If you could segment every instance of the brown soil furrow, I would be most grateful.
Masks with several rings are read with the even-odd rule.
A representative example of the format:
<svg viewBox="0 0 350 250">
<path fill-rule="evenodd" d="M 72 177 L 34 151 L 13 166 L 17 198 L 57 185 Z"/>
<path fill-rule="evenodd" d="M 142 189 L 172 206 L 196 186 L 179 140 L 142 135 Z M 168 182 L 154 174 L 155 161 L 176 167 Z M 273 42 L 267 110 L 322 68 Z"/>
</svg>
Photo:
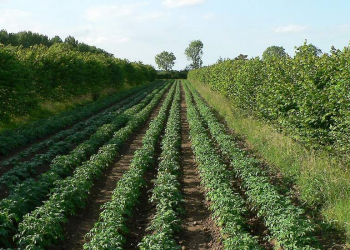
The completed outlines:
<svg viewBox="0 0 350 250">
<path fill-rule="evenodd" d="M 161 153 L 161 140 L 164 135 L 165 129 L 164 129 L 160 137 L 154 156 L 155 164 L 148 169 L 145 174 L 144 179 L 143 177 L 144 182 L 139 199 L 139 201 L 133 210 L 131 219 L 130 217 L 128 223 L 129 234 L 126 237 L 126 243 L 123 249 L 128 250 L 137 249 L 137 246 L 148 233 L 147 228 L 150 224 L 156 213 L 156 205 L 150 201 L 152 195 L 152 191 L 154 187 L 154 180 L 157 178 L 159 158 Z M 166 126 L 166 120 L 164 124 Z"/>
<path fill-rule="evenodd" d="M 110 201 L 114 189 L 115 189 L 117 181 L 121 178 L 124 172 L 128 170 L 135 151 L 142 146 L 142 140 L 149 126 L 149 124 L 158 114 L 164 100 L 167 95 L 168 90 L 160 102 L 152 113 L 147 122 L 135 133 L 130 137 L 122 149 L 120 155 L 114 164 L 109 167 L 101 178 L 93 187 L 85 208 L 77 212 L 76 216 L 70 218 L 64 228 L 65 232 L 65 240 L 57 246 L 49 248 L 51 249 L 70 250 L 81 249 L 86 241 L 84 237 L 90 230 L 98 220 L 101 211 L 100 206 L 109 201 Z"/>
<path fill-rule="evenodd" d="M 196 164 L 191 146 L 191 142 L 189 138 L 189 125 L 187 119 L 187 110 L 184 91 L 182 86 L 181 91 L 181 113 L 182 127 L 181 160 L 181 164 L 183 173 L 181 182 L 184 199 L 184 207 L 185 211 L 182 217 L 183 225 L 183 229 L 179 236 L 179 242 L 182 246 L 182 249 L 223 249 L 219 238 L 219 231 L 213 221 L 212 222 L 210 211 L 207 209 L 203 191 L 201 189 L 199 176 L 197 172 Z"/>
<path fill-rule="evenodd" d="M 133 210 L 133 217 L 129 219 L 128 224 L 129 233 L 127 237 L 126 243 L 124 249 L 127 250 L 136 249 L 138 244 L 147 234 L 146 228 L 148 227 L 156 212 L 156 205 L 149 201 L 152 195 L 152 191 L 154 187 L 154 183 L 152 180 L 156 179 L 157 173 L 157 166 L 152 166 L 146 173 L 144 178 L 145 184 L 142 189 L 140 195 L 139 202 Z M 155 157 L 158 158 L 160 152 L 158 152 Z"/>
</svg>

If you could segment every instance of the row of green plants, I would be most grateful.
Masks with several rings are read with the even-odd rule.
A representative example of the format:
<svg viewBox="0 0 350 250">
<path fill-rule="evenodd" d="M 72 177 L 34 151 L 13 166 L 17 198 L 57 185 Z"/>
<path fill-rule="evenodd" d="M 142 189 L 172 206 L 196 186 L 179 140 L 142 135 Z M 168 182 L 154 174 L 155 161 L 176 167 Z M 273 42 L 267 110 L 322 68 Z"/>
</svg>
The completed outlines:
<svg viewBox="0 0 350 250">
<path fill-rule="evenodd" d="M 319 55 L 313 51 L 307 43 L 302 46 L 298 47 L 294 57 L 273 57 L 263 60 L 259 58 L 254 58 L 247 60 L 229 60 L 206 67 L 190 71 L 188 75 L 188 79 L 207 84 L 214 90 L 222 93 L 230 98 L 235 105 L 258 117 L 270 122 L 287 132 L 299 141 L 316 148 L 321 148 L 335 154 L 346 157 L 350 151 L 349 139 L 350 135 L 350 100 L 349 96 L 350 88 L 349 82 L 350 78 L 350 45 L 342 50 L 332 48 L 330 52 Z"/>
<path fill-rule="evenodd" d="M 99 99 L 95 102 L 80 106 L 47 119 L 41 120 L 21 127 L 15 130 L 9 130 L 0 132 L 0 155 L 6 155 L 41 138 L 60 131 L 67 127 L 68 127 L 91 116 L 112 105 L 128 97 L 133 94 L 137 93 L 147 87 L 147 85 L 141 85 L 143 86 L 138 86 L 129 90 L 121 92 Z M 54 142 L 60 140 L 66 136 L 65 132 L 61 132 L 54 138 Z M 34 149 L 36 151 L 42 148 L 50 145 L 50 141 L 48 144 L 41 144 Z M 31 152 L 19 154 L 24 157 Z"/>
<path fill-rule="evenodd" d="M 45 140 L 31 145 L 24 150 L 17 154 L 5 160 L 1 163 L 3 166 L 12 165 L 16 165 L 20 163 L 23 158 L 27 158 L 39 151 L 49 147 L 63 140 L 68 137 L 73 135 L 78 132 L 83 130 L 91 124 L 96 122 L 100 119 L 108 119 L 108 115 L 109 113 L 117 110 L 125 104 L 129 102 L 133 99 L 138 97 L 143 91 L 147 92 L 148 85 L 144 85 L 140 88 L 136 88 L 131 91 L 126 91 L 122 98 L 114 102 L 111 107 L 101 110 L 97 113 L 92 114 L 92 116 L 88 118 L 77 123 L 68 129 L 59 132 Z M 155 83 L 148 86 L 156 87 Z"/>
<path fill-rule="evenodd" d="M 244 151 L 239 149 L 232 137 L 226 133 L 225 126 L 219 122 L 210 108 L 201 98 L 194 88 L 191 85 L 190 89 L 196 102 L 199 111 L 206 123 L 212 136 L 220 147 L 222 154 L 228 157 L 232 168 L 231 172 L 235 178 L 239 178 L 242 188 L 244 188 L 247 199 L 250 204 L 257 212 L 258 217 L 262 218 L 271 235 L 271 240 L 275 239 L 277 248 L 281 247 L 284 249 L 315 249 L 310 245 L 315 244 L 315 239 L 311 236 L 313 231 L 313 227 L 310 221 L 304 215 L 305 211 L 293 205 L 291 199 L 287 196 L 279 194 L 276 187 L 270 184 L 268 174 L 258 166 L 258 162 L 255 158 L 250 158 Z"/>
<path fill-rule="evenodd" d="M 51 165 L 49 170 L 35 179 L 30 178 L 22 182 L 15 186 L 8 197 L 0 201 L 0 231 L 4 237 L 0 238 L 2 244 L 10 244 L 13 233 L 17 231 L 16 225 L 22 220 L 24 215 L 32 211 L 35 207 L 39 206 L 46 197 L 57 181 L 63 180 L 66 176 L 71 176 L 74 170 L 81 164 L 86 161 L 104 144 L 113 138 L 116 131 L 126 122 L 130 123 L 129 129 L 134 126 L 135 116 L 149 109 L 149 106 L 153 105 L 151 100 L 160 94 L 157 88 L 138 104 L 133 107 L 129 107 L 124 113 L 116 117 L 113 123 L 103 126 L 88 140 L 81 144 L 69 154 L 56 157 Z M 165 91 L 166 85 L 161 92 Z"/>
<path fill-rule="evenodd" d="M 244 215 L 247 212 L 244 201 L 240 196 L 233 188 L 231 184 L 230 172 L 225 164 L 221 160 L 221 156 L 214 151 L 215 147 L 208 134 L 198 111 L 197 111 L 187 84 L 184 85 L 187 109 L 187 117 L 190 128 L 190 136 L 193 150 L 198 167 L 199 173 L 201 180 L 201 184 L 205 190 L 205 196 L 212 214 L 214 221 L 219 228 L 223 242 L 224 249 L 263 249 L 259 244 L 257 239 L 249 233 L 249 229 Z"/>
<path fill-rule="evenodd" d="M 168 116 L 168 112 L 174 95 L 176 85 L 174 84 L 171 89 L 162 106 L 157 117 L 151 122 L 142 141 L 142 147 L 137 150 L 134 154 L 129 170 L 123 174 L 122 178 L 117 183 L 116 187 L 113 192 L 111 200 L 102 206 L 102 211 L 97 222 L 87 235 L 89 242 L 84 245 L 84 249 L 123 249 L 123 245 L 126 240 L 125 236 L 128 232 L 127 218 L 131 216 L 133 208 L 138 201 L 144 182 L 143 178 L 145 173 L 150 167 L 154 167 L 156 159 L 155 158 L 156 147 L 159 141 L 165 125 Z"/>
<path fill-rule="evenodd" d="M 162 152 L 159 160 L 157 177 L 154 181 L 154 186 L 150 202 L 156 205 L 156 212 L 150 224 L 147 229 L 149 233 L 141 240 L 143 241 L 137 246 L 142 250 L 177 250 L 181 249 L 175 238 L 175 233 L 179 232 L 181 228 L 181 222 L 179 216 L 184 211 L 181 205 L 183 198 L 180 189 L 179 177 L 181 168 L 180 163 L 181 135 L 181 116 L 180 93 L 180 84 L 178 84 L 175 93 L 174 99 L 170 111 L 168 121 L 166 127 L 165 134 L 162 140 Z"/>
<path fill-rule="evenodd" d="M 42 102 L 47 101 L 58 102 L 88 94 L 98 93 L 107 88 L 120 88 L 126 84 L 133 85 L 137 85 L 155 80 L 157 74 L 155 69 L 150 65 L 145 65 L 140 62 L 130 62 L 125 59 L 119 59 L 99 53 L 81 52 L 75 49 L 72 45 L 65 43 L 57 43 L 49 47 L 42 45 L 37 45 L 26 48 L 19 46 L 4 45 L 0 44 L 0 121 L 5 122 L 19 116 L 23 116 L 29 114 L 32 110 L 37 109 Z"/>
<path fill-rule="evenodd" d="M 134 115 L 128 122 L 126 126 L 114 133 L 113 138 L 106 144 L 99 149 L 98 153 L 92 156 L 89 161 L 85 162 L 76 168 L 73 175 L 61 180 L 55 182 L 55 186 L 51 191 L 49 199 L 30 213 L 24 216 L 23 221 L 19 223 L 18 230 L 18 234 L 14 236 L 18 244 L 19 248 L 34 249 L 41 249 L 50 246 L 60 240 L 64 239 L 63 225 L 69 216 L 75 215 L 77 209 L 85 207 L 85 202 L 95 181 L 103 174 L 104 170 L 114 162 L 122 146 L 136 129 L 140 127 L 147 119 L 160 101 L 168 87 L 168 85 L 154 96 L 151 102 L 140 112 Z"/>
<path fill-rule="evenodd" d="M 58 155 L 67 154 L 82 142 L 89 139 L 101 126 L 113 122 L 117 115 L 118 115 L 129 107 L 139 103 L 147 94 L 151 90 L 144 90 L 122 101 L 117 104 L 85 121 L 78 123 L 70 129 L 74 131 L 66 138 L 50 145 L 49 149 L 44 153 L 35 155 L 32 159 L 24 162 L 19 162 L 9 171 L 0 177 L 0 186 L 4 185 L 9 188 L 14 185 L 26 179 L 36 175 L 39 165 L 48 164 Z M 78 130 L 80 127 L 81 131 Z"/>
</svg>

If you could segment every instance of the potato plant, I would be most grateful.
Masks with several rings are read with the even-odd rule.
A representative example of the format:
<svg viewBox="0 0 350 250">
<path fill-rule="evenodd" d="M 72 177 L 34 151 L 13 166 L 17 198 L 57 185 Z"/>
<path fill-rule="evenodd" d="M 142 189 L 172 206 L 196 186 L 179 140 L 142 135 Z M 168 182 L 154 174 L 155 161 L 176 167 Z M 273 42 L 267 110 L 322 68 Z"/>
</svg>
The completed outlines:
<svg viewBox="0 0 350 250">
<path fill-rule="evenodd" d="M 157 143 L 159 142 L 161 134 L 164 128 L 168 115 L 168 111 L 172 102 L 175 90 L 175 85 L 173 85 L 172 89 L 165 100 L 157 117 L 151 122 L 147 131 L 142 141 L 142 147 L 135 152 L 129 169 L 117 183 L 117 185 L 113 192 L 111 201 L 105 203 L 102 207 L 103 210 L 100 215 L 99 220 L 90 231 L 87 235 L 89 242 L 84 245 L 84 249 L 122 249 L 123 245 L 125 242 L 125 235 L 128 231 L 127 220 L 132 214 L 132 210 L 139 198 L 140 193 L 143 186 L 143 177 L 148 168 L 152 167 L 155 163 L 155 154 Z"/>
<path fill-rule="evenodd" d="M 55 182 L 55 186 L 50 194 L 50 198 L 30 213 L 24 216 L 23 220 L 18 227 L 18 233 L 15 237 L 20 248 L 43 248 L 52 245 L 53 243 L 63 239 L 62 225 L 67 221 L 67 217 L 74 214 L 78 208 L 84 207 L 86 199 L 95 180 L 99 178 L 107 167 L 112 164 L 118 154 L 119 149 L 136 129 L 145 122 L 162 97 L 167 88 L 166 86 L 159 93 L 155 95 L 150 103 L 140 112 L 136 114 L 133 118 L 128 121 L 127 126 L 116 132 L 111 140 L 105 145 L 100 148 L 99 152 L 91 157 L 89 161 L 85 162 L 76 168 L 72 176 L 66 178 Z"/>
<path fill-rule="evenodd" d="M 180 231 L 181 227 L 181 222 L 179 216 L 182 211 L 181 205 L 182 199 L 182 195 L 180 189 L 179 177 L 180 173 L 180 165 L 179 161 L 181 144 L 181 117 L 180 94 L 180 87 L 178 83 L 176 90 L 174 99 L 171 108 L 164 136 L 162 140 L 162 151 L 159 164 L 157 177 L 154 181 L 155 185 L 152 191 L 153 193 L 150 202 L 156 204 L 156 213 L 147 230 L 150 233 L 144 237 L 139 245 L 138 245 L 141 250 L 146 250 L 150 249 L 155 250 L 171 250 L 182 249 L 177 243 L 174 234 Z"/>
<path fill-rule="evenodd" d="M 232 174 L 242 181 L 242 187 L 247 190 L 246 193 L 249 202 L 257 211 L 257 215 L 263 219 L 267 228 L 269 229 L 271 235 L 271 239 L 277 239 L 277 247 L 281 247 L 284 249 L 316 249 L 310 245 L 314 240 L 311 235 L 313 231 L 313 227 L 310 221 L 303 215 L 305 211 L 293 205 L 290 198 L 279 194 L 276 188 L 269 181 L 268 175 L 265 171 L 258 167 L 256 160 L 249 157 L 241 150 L 239 149 L 231 136 L 227 134 L 224 125 L 219 122 L 210 108 L 201 98 L 194 88 L 190 87 L 191 91 L 197 104 L 197 107 L 208 127 L 212 136 L 220 146 L 222 153 L 230 158 L 232 169 Z"/>
<path fill-rule="evenodd" d="M 205 196 L 209 203 L 209 208 L 212 212 L 212 216 L 217 226 L 219 227 L 225 249 L 263 249 L 258 243 L 257 239 L 250 234 L 246 225 L 246 221 L 243 216 L 246 211 L 243 199 L 232 189 L 230 181 L 230 175 L 226 165 L 220 160 L 221 156 L 214 151 L 214 146 L 203 125 L 202 119 L 196 108 L 187 85 L 184 85 L 186 96 L 186 103 L 188 108 L 187 117 L 189 123 L 192 146 L 196 160 L 198 164 L 201 183 L 206 192 Z"/>
<path fill-rule="evenodd" d="M 22 181 L 36 174 L 39 166 L 43 164 L 49 164 L 56 156 L 69 153 L 72 149 L 72 145 L 78 145 L 84 141 L 89 139 L 100 127 L 106 124 L 112 123 L 116 117 L 131 106 L 139 102 L 144 98 L 148 91 L 143 92 L 139 92 L 136 96 L 134 95 L 124 100 L 110 108 L 100 114 L 94 116 L 89 119 L 74 126 L 70 131 L 71 135 L 64 139 L 50 145 L 50 147 L 46 153 L 35 155 L 31 160 L 17 163 L 14 168 L 13 168 L 0 177 L 0 185 L 4 185 L 10 188 Z"/>
<path fill-rule="evenodd" d="M 57 181 L 71 175 L 75 168 L 85 161 L 101 147 L 104 143 L 108 142 L 118 128 L 128 120 L 129 128 L 136 122 L 132 122 L 139 113 L 146 112 L 143 110 L 148 110 L 150 106 L 154 105 L 153 100 L 155 96 L 159 97 L 165 90 L 168 86 L 164 86 L 162 90 L 156 89 L 137 105 L 129 107 L 124 113 L 119 116 L 117 116 L 114 122 L 101 127 L 89 140 L 81 144 L 68 155 L 60 156 L 56 158 L 48 171 L 40 176 L 37 180 L 31 178 L 17 185 L 8 197 L 0 201 L 0 228 L 4 236 L 0 239 L 6 242 L 11 232 L 18 230 L 14 225 L 21 221 L 23 216 L 41 204 L 41 202 L 55 185 Z"/>
</svg>

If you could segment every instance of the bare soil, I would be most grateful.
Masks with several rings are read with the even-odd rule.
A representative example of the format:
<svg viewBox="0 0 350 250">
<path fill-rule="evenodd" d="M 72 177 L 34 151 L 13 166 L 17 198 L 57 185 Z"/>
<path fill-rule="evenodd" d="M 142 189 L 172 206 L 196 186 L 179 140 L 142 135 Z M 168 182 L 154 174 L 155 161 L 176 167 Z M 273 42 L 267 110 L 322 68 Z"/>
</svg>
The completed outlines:
<svg viewBox="0 0 350 250">
<path fill-rule="evenodd" d="M 153 218 L 156 213 L 156 204 L 149 201 L 152 195 L 152 191 L 154 187 L 154 183 L 153 180 L 156 179 L 157 173 L 158 160 L 156 160 L 156 164 L 146 171 L 144 178 L 143 178 L 145 183 L 142 188 L 138 204 L 134 207 L 132 214 L 133 216 L 129 219 L 128 223 L 130 232 L 126 237 L 126 243 L 124 249 L 129 250 L 136 249 L 138 244 L 142 241 L 143 237 L 147 235 L 147 230 L 146 230 Z M 155 159 L 158 159 L 161 151 L 159 144 L 155 155 Z"/>
<path fill-rule="evenodd" d="M 189 125 L 187 119 L 187 109 L 185 101 L 185 96 L 183 88 L 181 88 L 181 112 L 182 128 L 181 159 L 181 164 L 183 173 L 181 181 L 182 185 L 182 190 L 184 197 L 184 207 L 185 211 L 182 217 L 183 225 L 183 229 L 179 236 L 179 242 L 183 249 L 200 249 L 211 249 L 218 250 L 223 248 L 219 239 L 219 230 L 211 219 L 210 211 L 207 209 L 203 191 L 200 186 L 200 180 L 193 152 L 191 148 L 191 142 L 189 138 Z"/>
</svg>

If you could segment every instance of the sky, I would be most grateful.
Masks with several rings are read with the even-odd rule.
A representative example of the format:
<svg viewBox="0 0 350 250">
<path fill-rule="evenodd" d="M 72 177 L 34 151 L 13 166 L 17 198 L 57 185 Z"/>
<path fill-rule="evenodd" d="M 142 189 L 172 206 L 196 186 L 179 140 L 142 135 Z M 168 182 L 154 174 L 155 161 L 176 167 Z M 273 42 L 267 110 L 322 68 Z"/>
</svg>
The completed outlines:
<svg viewBox="0 0 350 250">
<path fill-rule="evenodd" d="M 350 0 L 344 0 L 166 0 L 147 0 L 143 1 L 125 0 L 55 0 L 0 0 L 0 29 L 5 29 L 9 32 L 28 30 L 44 34 L 50 37 L 58 35 L 63 39 L 69 35 L 73 36 L 78 40 L 96 46 L 114 54 L 117 58 L 126 58 L 132 61 L 139 61 L 156 66 L 154 60 L 155 55 L 163 51 L 173 52 L 177 58 L 174 69 L 183 69 L 190 63 L 186 58 L 184 52 L 190 41 L 200 39 L 204 45 L 203 64 L 208 65 L 215 63 L 219 57 L 228 58 L 233 58 L 240 54 L 245 54 L 251 57 L 261 56 L 264 50 L 271 45 L 282 46 L 292 57 L 295 51 L 295 47 L 303 44 L 305 39 L 320 48 L 323 52 L 327 52 L 334 46 L 340 49 L 349 45 L 350 35 Z"/>
</svg>

